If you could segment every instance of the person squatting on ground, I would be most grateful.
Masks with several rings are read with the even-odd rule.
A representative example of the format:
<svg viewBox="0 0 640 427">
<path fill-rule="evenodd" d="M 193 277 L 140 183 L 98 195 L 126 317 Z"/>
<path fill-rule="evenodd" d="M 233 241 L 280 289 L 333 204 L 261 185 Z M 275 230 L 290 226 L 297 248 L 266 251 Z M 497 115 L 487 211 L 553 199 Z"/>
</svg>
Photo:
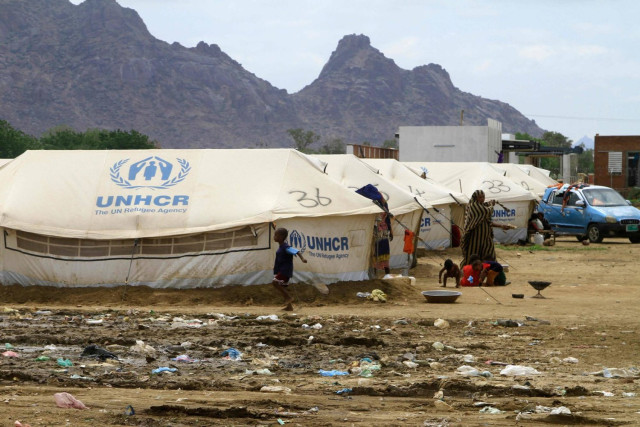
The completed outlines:
<svg viewBox="0 0 640 427">
<path fill-rule="evenodd" d="M 506 278 L 502 265 L 497 262 L 489 260 L 483 262 L 479 256 L 475 254 L 470 257 L 471 263 L 463 267 L 462 273 L 461 286 L 482 286 L 484 281 L 485 286 L 504 286 L 509 284 Z"/>
<path fill-rule="evenodd" d="M 450 278 L 455 278 L 456 284 L 456 288 L 460 287 L 460 283 L 461 273 L 459 267 L 453 263 L 452 259 L 446 259 L 444 263 L 444 267 L 440 270 L 439 275 L 439 279 L 438 283 L 442 283 L 441 287 L 446 287 L 447 282 L 447 278 L 452 277 Z M 444 278 L 442 278 L 443 272 L 444 274 Z"/>
<path fill-rule="evenodd" d="M 290 246 L 286 241 L 288 234 L 288 230 L 284 228 L 278 228 L 274 234 L 273 240 L 279 244 L 276 254 L 273 271 L 274 275 L 272 285 L 282 294 L 285 299 L 285 305 L 284 310 L 289 311 L 293 311 L 293 299 L 287 290 L 289 281 L 293 274 L 293 257 L 297 255 L 304 264 L 308 262 L 297 249 Z"/>
<path fill-rule="evenodd" d="M 496 260 L 496 254 L 493 239 L 493 231 L 492 227 L 499 227 L 505 230 L 509 229 L 510 225 L 496 223 L 492 222 L 495 201 L 485 203 L 485 193 L 481 190 L 476 190 L 473 194 L 470 201 L 465 210 L 463 233 L 460 246 L 462 250 L 463 259 L 460 266 L 471 265 L 470 259 L 471 255 L 475 254 L 479 256 L 481 260 Z"/>
</svg>

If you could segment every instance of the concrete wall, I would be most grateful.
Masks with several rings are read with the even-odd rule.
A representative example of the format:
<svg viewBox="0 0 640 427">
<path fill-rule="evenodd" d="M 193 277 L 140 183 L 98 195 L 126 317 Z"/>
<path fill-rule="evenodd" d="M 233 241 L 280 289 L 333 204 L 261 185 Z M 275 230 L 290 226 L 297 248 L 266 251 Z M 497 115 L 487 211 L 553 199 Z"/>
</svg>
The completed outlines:
<svg viewBox="0 0 640 427">
<path fill-rule="evenodd" d="M 489 126 L 400 126 L 399 131 L 399 161 L 459 162 L 496 162 L 502 145 L 502 126 L 500 122 L 489 119 Z"/>
</svg>

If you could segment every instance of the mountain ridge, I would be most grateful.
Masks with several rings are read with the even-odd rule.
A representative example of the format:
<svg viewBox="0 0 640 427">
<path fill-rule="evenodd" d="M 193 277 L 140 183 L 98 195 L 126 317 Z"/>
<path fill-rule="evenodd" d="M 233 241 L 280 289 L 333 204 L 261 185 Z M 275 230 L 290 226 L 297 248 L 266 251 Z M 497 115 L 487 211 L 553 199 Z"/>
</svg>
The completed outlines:
<svg viewBox="0 0 640 427">
<path fill-rule="evenodd" d="M 218 148 L 264 146 L 291 146 L 286 130 L 292 128 L 310 129 L 326 138 L 339 138 L 348 143 L 379 142 L 392 138 L 400 125 L 456 125 L 461 108 L 465 110 L 465 124 L 484 125 L 489 117 L 502 121 L 504 131 L 525 132 L 537 137 L 544 131 L 508 104 L 467 94 L 454 86 L 446 70 L 438 64 L 421 65 L 411 70 L 402 69 L 371 45 L 367 35 L 348 35 L 343 37 L 316 79 L 298 92 L 290 94 L 245 69 L 218 46 L 202 41 L 192 48 L 155 39 L 135 10 L 122 7 L 114 0 L 88 0 L 76 6 L 67 0 L 0 0 L 0 117 L 26 132 L 38 135 L 55 126 L 68 125 L 78 130 L 98 127 L 108 129 L 135 129 L 150 136 L 166 148 Z"/>
</svg>

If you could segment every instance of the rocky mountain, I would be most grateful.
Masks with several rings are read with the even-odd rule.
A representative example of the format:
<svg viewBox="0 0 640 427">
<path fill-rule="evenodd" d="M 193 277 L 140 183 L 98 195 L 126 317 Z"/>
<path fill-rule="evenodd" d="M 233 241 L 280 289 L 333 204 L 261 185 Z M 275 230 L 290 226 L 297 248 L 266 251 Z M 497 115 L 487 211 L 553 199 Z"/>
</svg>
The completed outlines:
<svg viewBox="0 0 640 427">
<path fill-rule="evenodd" d="M 152 137 L 163 147 L 221 147 L 288 146 L 292 144 L 285 130 L 292 128 L 310 129 L 327 138 L 340 138 L 346 142 L 370 141 L 376 143 L 392 138 L 400 125 L 453 125 L 458 123 L 460 110 L 465 109 L 465 124 L 486 124 L 487 117 L 501 120 L 505 132 L 526 132 L 535 136 L 543 132 L 538 126 L 507 104 L 464 93 L 453 85 L 446 71 L 435 63 L 405 71 L 371 45 L 367 36 L 351 35 L 343 38 L 316 80 L 296 94 L 289 94 L 252 74 L 223 52 L 217 45 L 201 42 L 192 49 L 176 43 L 169 44 L 154 38 L 134 10 L 122 7 L 114 0 L 88 0 L 76 6 L 66 0 L 0 0 L 0 118 L 28 133 L 38 135 L 55 126 L 66 125 L 82 131 L 90 128 L 135 129 Z"/>
</svg>

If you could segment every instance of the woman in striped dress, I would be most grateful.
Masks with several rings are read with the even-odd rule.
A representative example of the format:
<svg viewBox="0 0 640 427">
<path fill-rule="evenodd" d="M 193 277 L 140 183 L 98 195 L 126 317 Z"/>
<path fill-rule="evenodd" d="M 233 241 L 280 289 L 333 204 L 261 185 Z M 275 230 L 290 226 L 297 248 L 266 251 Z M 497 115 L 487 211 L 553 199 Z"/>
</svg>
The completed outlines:
<svg viewBox="0 0 640 427">
<path fill-rule="evenodd" d="M 460 245 L 462 250 L 463 258 L 461 266 L 467 265 L 471 255 L 478 255 L 483 261 L 487 260 L 496 261 L 496 254 L 493 239 L 493 232 L 492 227 L 499 227 L 504 229 L 508 229 L 509 225 L 503 224 L 493 223 L 492 219 L 495 201 L 485 203 L 485 193 L 481 190 L 476 190 L 473 194 L 469 203 L 466 208 L 464 222 L 462 239 Z"/>
</svg>

